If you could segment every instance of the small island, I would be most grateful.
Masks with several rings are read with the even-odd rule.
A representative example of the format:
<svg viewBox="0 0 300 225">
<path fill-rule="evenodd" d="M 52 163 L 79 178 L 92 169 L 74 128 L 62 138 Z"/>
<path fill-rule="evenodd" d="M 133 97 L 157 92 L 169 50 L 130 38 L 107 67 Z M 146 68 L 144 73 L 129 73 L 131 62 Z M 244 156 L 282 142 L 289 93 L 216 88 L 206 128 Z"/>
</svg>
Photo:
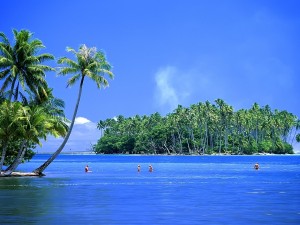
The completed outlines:
<svg viewBox="0 0 300 225">
<path fill-rule="evenodd" d="M 157 112 L 148 116 L 142 116 L 138 115 L 127 118 L 121 115 L 117 117 L 99 121 L 97 126 L 103 135 L 93 147 L 94 152 L 98 154 L 156 154 L 179 155 L 208 155 L 212 154 L 241 155 L 264 154 L 293 154 L 292 142 L 300 140 L 300 135 L 296 133 L 300 125 L 299 119 L 291 113 L 284 110 L 273 109 L 268 105 L 261 107 L 258 103 L 254 103 L 250 109 L 241 109 L 236 111 L 222 99 L 218 99 L 212 103 L 208 101 L 193 104 L 189 107 L 184 107 L 180 105 L 172 112 L 163 117 Z"/>
</svg>

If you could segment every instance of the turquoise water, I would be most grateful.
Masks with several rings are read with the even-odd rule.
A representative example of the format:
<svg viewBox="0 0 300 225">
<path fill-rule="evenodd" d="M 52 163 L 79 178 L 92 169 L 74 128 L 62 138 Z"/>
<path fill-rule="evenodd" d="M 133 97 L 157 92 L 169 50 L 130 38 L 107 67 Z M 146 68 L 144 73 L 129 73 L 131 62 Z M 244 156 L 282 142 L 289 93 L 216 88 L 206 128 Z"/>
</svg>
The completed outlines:
<svg viewBox="0 0 300 225">
<path fill-rule="evenodd" d="M 46 169 L 46 177 L 0 178 L 0 224 L 136 224 L 214 224 L 235 225 L 256 224 L 300 224 L 300 156 L 147 156 L 61 155 Z M 45 161 L 50 156 L 46 155 L 37 155 L 32 161 L 21 166 L 20 170 L 31 171 Z M 255 171 L 252 167 L 256 162 L 260 162 L 261 170 Z M 87 163 L 92 173 L 83 172 Z M 152 173 L 148 172 L 149 163 L 155 168 Z M 137 172 L 137 164 L 141 164 L 141 173 Z"/>
</svg>

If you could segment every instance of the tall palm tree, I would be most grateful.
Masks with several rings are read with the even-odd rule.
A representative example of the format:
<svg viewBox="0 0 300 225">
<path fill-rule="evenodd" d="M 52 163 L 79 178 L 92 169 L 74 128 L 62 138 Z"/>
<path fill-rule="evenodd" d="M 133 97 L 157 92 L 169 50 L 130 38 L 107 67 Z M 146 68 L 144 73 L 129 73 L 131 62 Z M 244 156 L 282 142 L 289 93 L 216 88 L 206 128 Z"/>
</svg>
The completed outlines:
<svg viewBox="0 0 300 225">
<path fill-rule="evenodd" d="M 92 80 L 96 82 L 98 88 L 104 87 L 108 87 L 108 82 L 104 76 L 106 74 L 111 78 L 115 77 L 111 71 L 111 65 L 107 62 L 104 52 L 98 51 L 95 47 L 89 48 L 85 45 L 81 45 L 78 51 L 76 51 L 72 48 L 67 47 L 67 52 L 71 52 L 75 55 L 76 61 L 73 60 L 66 57 L 60 58 L 58 61 L 59 64 L 62 64 L 66 66 L 60 68 L 59 75 L 76 74 L 68 80 L 67 87 L 74 85 L 76 81 L 80 80 L 79 90 L 76 104 L 71 123 L 67 134 L 62 143 L 55 153 L 43 164 L 38 168 L 32 171 L 41 175 L 43 172 L 50 164 L 60 153 L 63 149 L 68 140 L 72 130 L 74 124 L 78 109 L 82 92 L 83 85 L 85 77 L 91 78 Z"/>
<path fill-rule="evenodd" d="M 2 93 L 7 89 L 9 89 L 8 94 L 8 98 L 11 102 L 13 95 L 16 101 L 20 92 L 20 85 L 24 92 L 27 88 L 35 94 L 38 87 L 46 87 L 47 85 L 45 79 L 45 72 L 55 70 L 49 66 L 47 66 L 42 64 L 44 61 L 54 59 L 53 55 L 46 53 L 37 55 L 38 51 L 45 47 L 41 41 L 37 39 L 32 39 L 33 34 L 26 30 L 22 30 L 18 31 L 14 29 L 13 32 L 15 41 L 14 45 L 11 45 L 8 38 L 4 33 L 0 32 L 0 80 L 4 80 L 3 84 L 0 90 L 0 93 Z"/>
</svg>

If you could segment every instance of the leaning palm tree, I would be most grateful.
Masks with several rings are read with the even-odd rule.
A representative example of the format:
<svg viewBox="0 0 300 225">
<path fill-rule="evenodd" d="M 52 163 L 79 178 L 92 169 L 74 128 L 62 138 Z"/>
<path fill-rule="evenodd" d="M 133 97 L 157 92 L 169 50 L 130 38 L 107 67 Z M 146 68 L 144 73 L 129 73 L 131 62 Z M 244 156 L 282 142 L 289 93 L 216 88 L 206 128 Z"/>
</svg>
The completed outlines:
<svg viewBox="0 0 300 225">
<path fill-rule="evenodd" d="M 111 78 L 115 77 L 111 71 L 111 65 L 107 62 L 104 52 L 98 51 L 95 47 L 89 48 L 85 45 L 81 45 L 78 52 L 71 48 L 67 47 L 67 52 L 70 52 L 74 54 L 76 58 L 76 61 L 70 59 L 65 57 L 59 59 L 58 63 L 66 66 L 60 68 L 59 73 L 60 75 L 73 74 L 75 75 L 68 80 L 67 87 L 74 85 L 76 81 L 80 80 L 79 91 L 78 96 L 70 126 L 68 132 L 59 148 L 51 156 L 47 161 L 38 168 L 32 172 L 42 175 L 43 172 L 50 164 L 60 153 L 63 149 L 68 140 L 72 130 L 74 124 L 78 109 L 82 92 L 83 85 L 85 77 L 89 77 L 96 82 L 98 88 L 104 87 L 108 87 L 108 81 L 104 77 L 104 75 L 108 75 Z"/>
<path fill-rule="evenodd" d="M 22 139 L 22 141 L 17 154 L 12 164 L 5 170 L 4 175 L 8 176 L 14 171 L 16 170 L 18 166 L 23 160 L 26 152 L 30 143 L 37 144 L 41 145 L 40 139 L 42 138 L 46 140 L 47 135 L 51 134 L 57 137 L 60 135 L 56 128 L 56 121 L 47 113 L 45 108 L 37 105 L 30 107 L 26 106 L 22 108 L 24 112 L 22 117 L 24 118 L 20 123 L 21 131 L 19 135 Z"/>
<path fill-rule="evenodd" d="M 35 93 L 38 87 L 46 87 L 47 85 L 45 78 L 45 72 L 55 70 L 49 66 L 47 66 L 42 64 L 44 61 L 53 59 L 55 58 L 51 54 L 45 53 L 38 55 L 37 54 L 41 49 L 45 47 L 41 41 L 37 39 L 32 39 L 33 34 L 26 30 L 18 31 L 14 29 L 13 32 L 15 41 L 13 46 L 9 41 L 7 37 L 4 33 L 0 32 L 0 80 L 4 80 L 3 84 L 0 90 L 0 94 L 3 94 L 6 89 L 9 89 L 8 94 L 8 100 L 10 100 L 11 102 L 13 95 L 15 100 L 17 100 L 20 92 L 20 86 L 24 91 L 27 89 Z"/>
<path fill-rule="evenodd" d="M 5 160 L 7 148 L 12 141 L 15 140 L 19 138 L 20 131 L 22 128 L 20 122 L 24 117 L 23 118 L 23 113 L 24 111 L 21 103 L 19 102 L 10 103 L 10 102 L 6 100 L 0 106 L 0 144 L 1 148 L 0 171 L 1 171 Z"/>
</svg>

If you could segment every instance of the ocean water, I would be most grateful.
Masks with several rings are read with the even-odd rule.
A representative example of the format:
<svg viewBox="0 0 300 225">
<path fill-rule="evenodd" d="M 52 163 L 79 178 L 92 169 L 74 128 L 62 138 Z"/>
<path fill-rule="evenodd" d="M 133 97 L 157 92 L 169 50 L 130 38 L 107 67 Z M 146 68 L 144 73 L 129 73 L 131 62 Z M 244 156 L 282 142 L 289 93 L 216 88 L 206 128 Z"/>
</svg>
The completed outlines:
<svg viewBox="0 0 300 225">
<path fill-rule="evenodd" d="M 151 156 L 96 155 L 60 155 L 45 171 L 46 177 L 0 178 L 0 224 L 102 224 L 106 225 L 117 224 L 166 224 L 174 225 L 181 224 L 185 225 L 194 224 L 231 225 L 264 224 L 300 224 L 300 156 Z M 36 155 L 30 162 L 20 166 L 19 170 L 28 171 L 33 170 L 47 159 L 50 155 Z M 260 165 L 260 170 L 256 171 L 252 168 L 257 161 Z M 92 172 L 86 174 L 83 169 L 88 164 Z M 148 172 L 148 168 L 151 163 L 154 169 L 152 173 Z M 141 167 L 141 171 L 137 172 L 138 163 Z"/>
</svg>

